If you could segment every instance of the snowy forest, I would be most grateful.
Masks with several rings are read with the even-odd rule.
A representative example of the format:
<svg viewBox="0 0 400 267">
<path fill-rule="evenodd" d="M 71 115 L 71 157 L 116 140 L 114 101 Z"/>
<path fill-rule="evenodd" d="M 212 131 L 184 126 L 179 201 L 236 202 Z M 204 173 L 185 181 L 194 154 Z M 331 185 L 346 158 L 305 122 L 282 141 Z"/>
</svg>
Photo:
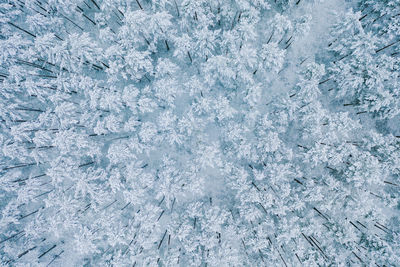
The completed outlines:
<svg viewBox="0 0 400 267">
<path fill-rule="evenodd" d="M 400 266 L 400 0 L 0 0 L 0 266 L 183 266 L 219 267 L 230 266 Z"/>
</svg>

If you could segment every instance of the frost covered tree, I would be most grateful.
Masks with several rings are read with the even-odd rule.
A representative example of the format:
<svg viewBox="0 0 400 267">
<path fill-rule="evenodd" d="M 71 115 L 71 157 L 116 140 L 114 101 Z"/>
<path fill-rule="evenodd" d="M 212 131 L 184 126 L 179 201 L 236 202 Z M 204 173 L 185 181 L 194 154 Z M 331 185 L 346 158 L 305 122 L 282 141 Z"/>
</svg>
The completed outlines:
<svg viewBox="0 0 400 267">
<path fill-rule="evenodd" d="M 398 59 L 395 54 L 386 53 L 390 47 L 395 45 L 396 42 L 386 45 L 385 44 L 388 38 L 376 33 L 369 28 L 362 25 L 362 13 L 350 11 L 344 15 L 342 20 L 335 25 L 332 30 L 333 41 L 329 44 L 331 50 L 334 51 L 336 58 L 331 70 L 333 76 L 338 87 L 338 97 L 345 97 L 351 103 L 344 103 L 360 106 L 360 112 L 367 111 L 385 118 L 391 118 L 399 114 L 398 89 L 399 78 L 397 74 L 398 70 Z"/>
</svg>

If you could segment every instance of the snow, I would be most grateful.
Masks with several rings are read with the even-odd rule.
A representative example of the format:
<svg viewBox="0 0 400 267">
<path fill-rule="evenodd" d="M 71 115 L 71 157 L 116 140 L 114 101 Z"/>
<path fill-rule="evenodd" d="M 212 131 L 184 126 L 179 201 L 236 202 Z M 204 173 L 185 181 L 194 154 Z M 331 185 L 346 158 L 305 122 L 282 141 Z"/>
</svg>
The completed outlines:
<svg viewBox="0 0 400 267">
<path fill-rule="evenodd" d="M 0 262 L 5 266 L 323 266 L 365 265 L 395 266 L 400 264 L 398 236 L 400 171 L 398 77 L 400 62 L 395 53 L 400 43 L 376 52 L 387 45 L 386 34 L 400 38 L 397 17 L 374 20 L 378 13 L 400 13 L 400 1 L 393 0 L 388 4 L 366 0 L 227 0 L 209 1 L 187 0 L 118 1 L 110 0 L 72 1 L 18 1 L 0 5 L 0 118 L 3 122 L 0 126 Z"/>
</svg>

